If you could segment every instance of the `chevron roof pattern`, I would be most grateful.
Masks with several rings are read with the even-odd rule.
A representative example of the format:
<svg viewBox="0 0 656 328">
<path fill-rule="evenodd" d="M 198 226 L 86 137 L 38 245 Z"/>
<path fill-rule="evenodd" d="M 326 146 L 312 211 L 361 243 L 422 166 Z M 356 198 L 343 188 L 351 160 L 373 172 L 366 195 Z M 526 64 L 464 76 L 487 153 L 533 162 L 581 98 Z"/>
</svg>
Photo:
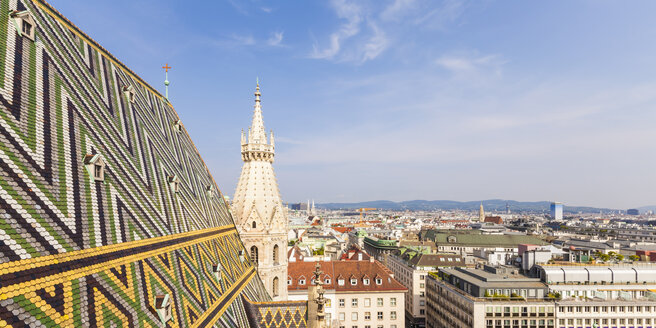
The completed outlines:
<svg viewBox="0 0 656 328">
<path fill-rule="evenodd" d="M 0 4 L 0 326 L 24 327 L 95 326 L 162 327 L 162 317 L 169 327 L 248 327 L 244 304 L 236 297 L 243 295 L 255 301 L 266 301 L 270 299 L 247 256 L 223 197 L 171 104 L 159 93 L 45 2 L 38 0 L 2 0 Z M 168 294 L 169 312 L 154 299 Z M 22 26 L 26 12 L 34 26 Z M 28 35 L 34 27 L 34 40 Z"/>
</svg>

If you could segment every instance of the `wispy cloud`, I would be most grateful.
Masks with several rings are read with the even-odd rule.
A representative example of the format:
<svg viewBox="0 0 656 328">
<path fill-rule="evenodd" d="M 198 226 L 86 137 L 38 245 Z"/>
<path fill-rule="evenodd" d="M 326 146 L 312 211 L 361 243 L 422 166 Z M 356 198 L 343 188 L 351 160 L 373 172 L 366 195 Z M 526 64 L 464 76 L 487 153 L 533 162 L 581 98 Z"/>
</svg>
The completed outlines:
<svg viewBox="0 0 656 328">
<path fill-rule="evenodd" d="M 426 12 L 423 12 L 414 19 L 414 25 L 422 25 L 431 28 L 441 30 L 446 28 L 450 24 L 454 23 L 464 12 L 466 8 L 466 3 L 462 0 L 445 0 L 436 8 L 431 9 Z"/>
<path fill-rule="evenodd" d="M 260 7 L 260 10 L 266 13 L 271 13 L 273 10 L 273 8 L 267 7 Z"/>
<path fill-rule="evenodd" d="M 284 32 L 280 31 L 282 32 L 274 32 L 269 38 L 266 43 L 270 46 L 280 46 L 282 42 L 284 36 Z"/>
<path fill-rule="evenodd" d="M 385 21 L 398 21 L 400 18 L 414 7 L 416 6 L 417 2 L 416 0 L 395 0 L 392 4 L 385 8 L 380 15 L 381 19 Z"/>
<path fill-rule="evenodd" d="M 316 42 L 313 46 L 313 50 L 309 57 L 319 59 L 333 59 L 340 51 L 342 42 L 356 35 L 360 32 L 360 25 L 362 21 L 362 8 L 354 3 L 349 3 L 345 0 L 332 0 L 332 5 L 338 17 L 347 21 L 338 28 L 338 30 L 332 33 L 329 38 L 329 46 L 322 49 Z"/>
<path fill-rule="evenodd" d="M 402 40 L 407 37 L 406 33 L 414 33 L 419 26 L 431 28 L 442 26 L 455 22 L 464 12 L 465 6 L 462 0 L 447 0 L 440 2 L 436 9 L 436 2 L 424 0 L 395 0 L 385 5 L 379 5 L 383 2 L 354 2 L 346 0 L 332 0 L 331 5 L 337 17 L 341 19 L 341 23 L 328 36 L 326 42 L 314 42 L 309 57 L 315 59 L 320 59 L 361 64 L 378 58 L 398 40 Z"/>
</svg>

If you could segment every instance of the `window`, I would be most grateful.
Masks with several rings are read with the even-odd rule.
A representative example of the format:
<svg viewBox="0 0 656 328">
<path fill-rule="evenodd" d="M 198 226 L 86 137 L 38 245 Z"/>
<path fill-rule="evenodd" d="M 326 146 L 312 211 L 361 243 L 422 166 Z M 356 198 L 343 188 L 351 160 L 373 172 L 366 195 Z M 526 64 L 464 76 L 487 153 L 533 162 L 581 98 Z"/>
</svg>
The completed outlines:
<svg viewBox="0 0 656 328">
<path fill-rule="evenodd" d="M 339 320 L 341 321 L 345 321 L 345 314 L 344 312 L 340 312 L 339 315 Z"/>
<path fill-rule="evenodd" d="M 35 22 L 31 14 L 26 10 L 24 11 L 11 13 L 11 17 L 14 19 L 13 21 L 19 35 L 27 38 L 35 42 Z"/>
<path fill-rule="evenodd" d="M 104 173 L 105 163 L 101 155 L 97 154 L 87 154 L 84 159 L 84 164 L 90 176 L 96 181 L 104 181 Z"/>
<path fill-rule="evenodd" d="M 383 306 L 384 302 L 383 303 L 383 298 L 377 298 L 377 306 Z"/>
<path fill-rule="evenodd" d="M 391 298 L 390 301 L 390 305 L 392 306 L 396 306 L 396 302 L 397 302 L 396 298 Z"/>
<path fill-rule="evenodd" d="M 356 298 L 352 298 L 352 307 L 357 307 L 358 305 L 358 299 Z"/>
<path fill-rule="evenodd" d="M 155 298 L 155 309 L 161 322 L 163 324 L 170 320 L 171 320 L 171 301 L 168 293 L 163 295 L 157 295 Z"/>
<path fill-rule="evenodd" d="M 340 286 L 344 286 L 345 282 L 344 279 L 338 279 L 338 285 Z"/>
<path fill-rule="evenodd" d="M 252 224 L 252 228 L 254 229 L 258 228 L 257 227 L 256 221 L 253 221 Z"/>
<path fill-rule="evenodd" d="M 421 291 L 423 292 L 420 292 L 420 297 L 425 297 L 425 292 Z"/>
<path fill-rule="evenodd" d="M 371 312 L 365 312 L 364 316 L 364 320 L 370 320 L 371 318 Z"/>
<path fill-rule="evenodd" d="M 420 280 L 425 280 L 425 275 L 420 275 Z"/>
<path fill-rule="evenodd" d="M 382 279 L 380 278 L 376 278 L 375 280 L 377 285 L 382 285 Z"/>
<path fill-rule="evenodd" d="M 136 99 L 136 95 L 133 87 L 131 86 L 126 85 L 122 87 L 122 90 L 124 94 L 127 98 L 130 103 L 134 103 Z M 179 122 L 179 120 L 175 122 Z"/>
<path fill-rule="evenodd" d="M 212 270 L 216 278 L 216 279 L 220 281 L 222 279 L 221 270 L 222 272 L 222 267 L 221 263 L 217 263 L 217 264 L 212 265 Z"/>
<path fill-rule="evenodd" d="M 339 307 L 344 307 L 345 305 L 345 299 L 339 299 L 338 301 Z"/>
<path fill-rule="evenodd" d="M 353 284 L 354 286 L 357 285 L 357 279 L 355 278 L 351 278 L 350 282 L 352 286 Z"/>
<path fill-rule="evenodd" d="M 424 315 L 425 314 L 425 310 L 424 309 L 420 309 L 420 315 Z"/>
<path fill-rule="evenodd" d="M 273 261 L 276 265 L 278 262 L 278 260 L 279 246 L 276 244 L 273 249 Z"/>
<path fill-rule="evenodd" d="M 305 285 L 306 283 L 306 282 L 305 278 L 300 278 L 299 281 L 299 285 Z"/>
<path fill-rule="evenodd" d="M 370 307 L 371 303 L 371 299 L 369 298 L 365 298 L 364 301 L 364 306 L 366 307 Z"/>
<path fill-rule="evenodd" d="M 378 312 L 377 313 L 377 319 L 379 320 L 383 320 L 383 313 L 384 312 L 380 311 Z"/>
<path fill-rule="evenodd" d="M 393 320 L 397 319 L 397 315 L 396 311 L 391 311 L 390 316 L 391 319 Z"/>
<path fill-rule="evenodd" d="M 180 183 L 178 177 L 177 179 L 177 175 L 173 175 L 168 177 L 168 181 L 171 192 L 178 193 L 179 191 L 179 187 Z"/>
<path fill-rule="evenodd" d="M 288 281 L 287 282 L 288 286 L 292 284 L 292 280 L 289 276 L 288 279 Z"/>
<path fill-rule="evenodd" d="M 329 278 L 325 278 L 325 279 L 324 283 L 327 284 L 331 284 L 331 279 Z"/>
<path fill-rule="evenodd" d="M 273 296 L 275 297 L 279 296 L 279 281 L 278 277 L 274 277 L 273 282 Z"/>
<path fill-rule="evenodd" d="M 258 249 L 256 246 L 252 246 L 250 249 L 250 255 L 252 260 L 256 265 L 258 262 Z"/>
<path fill-rule="evenodd" d="M 424 300 L 420 300 L 419 305 L 421 306 L 425 306 L 425 301 Z"/>
<path fill-rule="evenodd" d="M 425 284 L 424 283 L 420 283 L 420 288 L 425 288 Z"/>
<path fill-rule="evenodd" d="M 358 319 L 358 312 L 352 312 L 351 319 L 353 321 L 357 321 Z"/>
</svg>

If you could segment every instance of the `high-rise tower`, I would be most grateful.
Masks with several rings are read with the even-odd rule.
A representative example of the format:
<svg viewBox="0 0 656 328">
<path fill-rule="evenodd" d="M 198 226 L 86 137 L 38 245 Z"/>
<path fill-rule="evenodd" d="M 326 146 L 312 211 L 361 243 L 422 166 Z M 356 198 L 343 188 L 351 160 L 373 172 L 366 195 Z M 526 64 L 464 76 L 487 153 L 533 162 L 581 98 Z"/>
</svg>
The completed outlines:
<svg viewBox="0 0 656 328">
<path fill-rule="evenodd" d="M 260 98 L 259 82 L 256 87 L 254 113 L 247 137 L 242 130 L 241 143 L 241 155 L 244 163 L 233 199 L 232 208 L 234 219 L 240 232 L 240 236 L 253 261 L 258 264 L 258 272 L 267 289 L 274 300 L 287 300 L 287 228 L 288 224 L 287 215 L 282 203 L 272 164 L 274 160 L 275 143 L 272 131 L 268 141 L 263 122 Z"/>
<path fill-rule="evenodd" d="M 479 222 L 481 222 L 481 223 L 485 221 L 485 215 L 484 208 L 482 202 L 480 203 L 479 214 Z"/>
</svg>

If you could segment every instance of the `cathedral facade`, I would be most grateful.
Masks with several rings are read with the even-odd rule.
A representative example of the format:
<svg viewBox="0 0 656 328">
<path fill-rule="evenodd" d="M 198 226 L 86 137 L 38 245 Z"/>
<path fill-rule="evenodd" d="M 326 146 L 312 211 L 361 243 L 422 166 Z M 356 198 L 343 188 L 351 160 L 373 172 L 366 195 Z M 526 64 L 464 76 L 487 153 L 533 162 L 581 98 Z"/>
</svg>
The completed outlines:
<svg viewBox="0 0 656 328">
<path fill-rule="evenodd" d="M 251 125 L 246 136 L 242 130 L 241 143 L 241 152 L 243 163 L 242 170 L 232 202 L 232 213 L 239 231 L 241 239 L 253 262 L 257 264 L 258 272 L 273 300 L 287 300 L 287 229 L 288 223 L 287 214 L 282 202 L 272 164 L 274 160 L 275 143 L 272 131 L 268 139 L 262 116 L 259 83 L 256 88 L 254 112 Z"/>
</svg>

